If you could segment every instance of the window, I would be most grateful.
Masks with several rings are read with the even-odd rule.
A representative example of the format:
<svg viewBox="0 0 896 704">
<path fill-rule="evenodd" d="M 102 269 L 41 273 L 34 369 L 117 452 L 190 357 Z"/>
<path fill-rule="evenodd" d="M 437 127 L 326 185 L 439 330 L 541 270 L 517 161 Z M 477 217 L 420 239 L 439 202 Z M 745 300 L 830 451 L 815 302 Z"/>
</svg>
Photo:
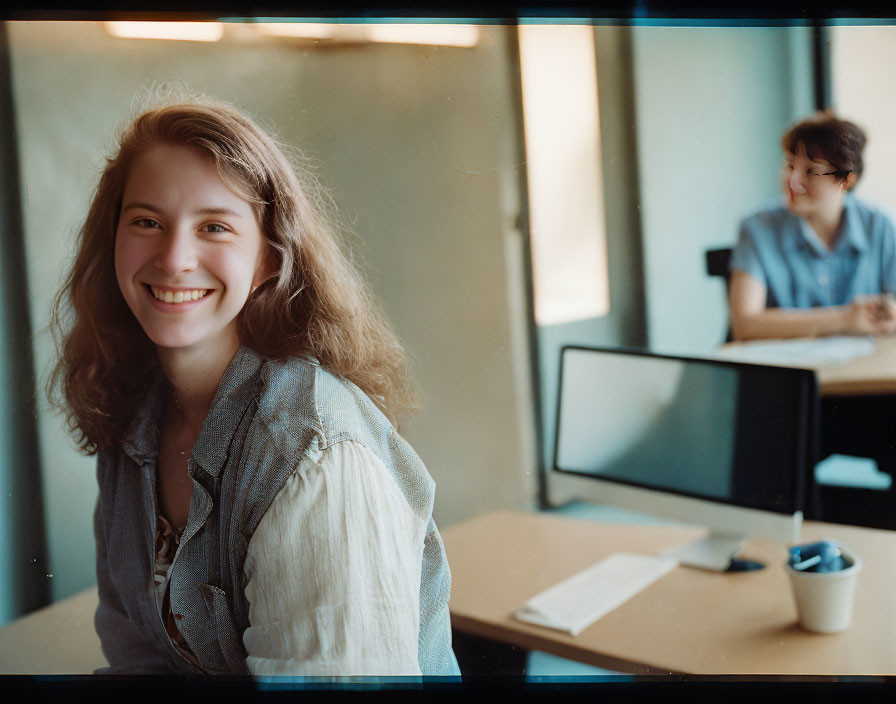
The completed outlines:
<svg viewBox="0 0 896 704">
<path fill-rule="evenodd" d="M 861 26 L 843 25 L 830 28 L 831 46 L 831 77 L 834 107 L 840 117 L 853 121 L 865 130 L 868 140 L 864 155 L 865 168 L 857 189 L 858 194 L 896 212 L 896 190 L 893 182 L 896 163 L 896 131 L 893 127 L 893 116 L 896 112 L 896 94 L 892 90 L 891 67 L 896 65 L 896 26 Z"/>
<path fill-rule="evenodd" d="M 520 62 L 521 66 L 536 325 L 549 325 L 602 316 L 610 310 L 599 131 L 594 32 L 592 26 L 577 26 L 536 24 L 519 26 Z"/>
</svg>

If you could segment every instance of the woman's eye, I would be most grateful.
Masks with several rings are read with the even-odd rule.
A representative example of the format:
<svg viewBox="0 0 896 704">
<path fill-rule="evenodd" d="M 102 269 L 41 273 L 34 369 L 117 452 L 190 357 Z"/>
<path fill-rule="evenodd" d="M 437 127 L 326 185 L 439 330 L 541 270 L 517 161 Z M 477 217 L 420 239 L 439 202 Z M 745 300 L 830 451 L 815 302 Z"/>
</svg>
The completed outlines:
<svg viewBox="0 0 896 704">
<path fill-rule="evenodd" d="M 217 234 L 227 232 L 228 228 L 222 225 L 218 224 L 210 224 L 205 227 L 206 231 L 212 233 Z"/>
<path fill-rule="evenodd" d="M 159 227 L 158 223 L 151 219 L 146 218 L 142 218 L 135 221 L 135 224 L 140 227 L 147 228 L 154 228 Z"/>
</svg>

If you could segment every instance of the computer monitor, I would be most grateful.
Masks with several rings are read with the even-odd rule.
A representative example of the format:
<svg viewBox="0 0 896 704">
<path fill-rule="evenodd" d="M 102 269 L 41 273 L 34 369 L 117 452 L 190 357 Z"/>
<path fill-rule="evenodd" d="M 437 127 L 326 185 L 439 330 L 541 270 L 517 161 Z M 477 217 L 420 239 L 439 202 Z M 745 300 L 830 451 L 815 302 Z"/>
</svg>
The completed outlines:
<svg viewBox="0 0 896 704">
<path fill-rule="evenodd" d="M 808 469 L 814 457 L 817 382 L 811 370 L 657 354 L 639 350 L 569 347 L 561 351 L 553 472 L 585 479 L 576 485 L 587 498 L 709 528 L 707 538 L 679 548 L 672 553 L 681 563 L 719 570 L 726 569 L 747 535 L 766 535 L 789 542 L 798 539 Z"/>
</svg>

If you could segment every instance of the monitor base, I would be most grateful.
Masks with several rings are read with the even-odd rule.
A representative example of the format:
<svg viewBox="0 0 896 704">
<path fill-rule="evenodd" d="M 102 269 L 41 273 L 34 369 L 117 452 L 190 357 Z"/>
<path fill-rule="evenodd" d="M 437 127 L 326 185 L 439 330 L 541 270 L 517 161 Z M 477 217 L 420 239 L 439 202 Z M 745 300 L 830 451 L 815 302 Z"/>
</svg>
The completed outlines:
<svg viewBox="0 0 896 704">
<path fill-rule="evenodd" d="M 674 547 L 664 552 L 661 556 L 671 558 L 676 560 L 682 565 L 720 572 L 726 571 L 730 565 L 733 558 L 741 548 L 746 540 L 745 536 L 719 533 L 711 533 L 697 540 Z"/>
</svg>

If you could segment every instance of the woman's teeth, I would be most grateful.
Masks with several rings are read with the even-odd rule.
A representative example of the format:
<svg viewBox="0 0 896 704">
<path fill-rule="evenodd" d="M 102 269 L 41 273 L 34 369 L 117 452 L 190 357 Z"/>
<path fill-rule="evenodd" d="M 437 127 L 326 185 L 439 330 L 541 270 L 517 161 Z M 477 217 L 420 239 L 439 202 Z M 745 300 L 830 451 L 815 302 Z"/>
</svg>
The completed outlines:
<svg viewBox="0 0 896 704">
<path fill-rule="evenodd" d="M 168 303 L 182 303 L 200 299 L 209 293 L 209 289 L 204 289 L 173 291 L 160 289 L 153 286 L 149 287 L 155 299 Z"/>
</svg>

